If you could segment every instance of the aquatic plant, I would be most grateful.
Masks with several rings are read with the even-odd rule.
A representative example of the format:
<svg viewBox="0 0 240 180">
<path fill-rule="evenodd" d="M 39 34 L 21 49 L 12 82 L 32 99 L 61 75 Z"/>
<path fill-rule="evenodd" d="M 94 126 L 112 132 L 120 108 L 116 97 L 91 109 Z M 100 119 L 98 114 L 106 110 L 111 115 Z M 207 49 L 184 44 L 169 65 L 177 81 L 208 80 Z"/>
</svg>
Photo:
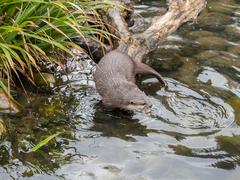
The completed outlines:
<svg viewBox="0 0 240 180">
<path fill-rule="evenodd" d="M 49 143 L 49 141 L 50 141 L 57 137 L 65 132 L 64 129 L 63 131 L 55 133 L 56 134 L 51 135 L 37 143 L 31 150 L 31 152 L 35 152 L 41 148 L 43 146 Z"/>
<path fill-rule="evenodd" d="M 41 70 L 39 63 L 40 60 L 44 62 L 50 62 L 60 64 L 60 60 L 55 57 L 50 55 L 49 52 L 54 51 L 63 52 L 71 55 L 70 47 L 80 48 L 70 39 L 77 37 L 87 37 L 101 43 L 100 39 L 104 36 L 104 39 L 110 39 L 110 34 L 107 32 L 103 22 L 97 10 L 101 8 L 107 8 L 111 6 L 111 1 L 71 0 L 0 0 L 0 88 L 6 93 L 10 95 L 10 88 L 13 83 L 14 85 L 13 76 L 19 80 L 20 80 L 19 74 L 24 75 L 30 82 L 34 83 L 34 71 L 40 72 Z"/>
</svg>

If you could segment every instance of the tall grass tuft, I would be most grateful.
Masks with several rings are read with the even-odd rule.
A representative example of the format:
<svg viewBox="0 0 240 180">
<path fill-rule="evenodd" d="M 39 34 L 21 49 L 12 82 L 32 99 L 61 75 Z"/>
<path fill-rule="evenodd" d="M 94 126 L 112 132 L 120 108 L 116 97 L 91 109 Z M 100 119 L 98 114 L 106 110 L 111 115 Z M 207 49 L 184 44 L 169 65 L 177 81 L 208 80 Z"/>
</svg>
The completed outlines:
<svg viewBox="0 0 240 180">
<path fill-rule="evenodd" d="M 111 6 L 111 1 L 79 0 L 0 0 L 0 88 L 9 94 L 10 87 L 13 82 L 12 77 L 13 74 L 18 77 L 19 72 L 27 77 L 30 81 L 34 82 L 33 71 L 41 71 L 38 62 L 39 60 L 50 61 L 55 63 L 59 63 L 57 59 L 48 55 L 49 50 L 60 50 L 72 55 L 72 53 L 69 49 L 70 46 L 77 47 L 77 45 L 72 42 L 70 38 L 81 37 L 89 37 L 99 42 L 99 37 L 103 37 L 108 40 L 111 36 L 105 31 L 103 23 L 97 11 L 100 8 L 107 8 Z"/>
</svg>

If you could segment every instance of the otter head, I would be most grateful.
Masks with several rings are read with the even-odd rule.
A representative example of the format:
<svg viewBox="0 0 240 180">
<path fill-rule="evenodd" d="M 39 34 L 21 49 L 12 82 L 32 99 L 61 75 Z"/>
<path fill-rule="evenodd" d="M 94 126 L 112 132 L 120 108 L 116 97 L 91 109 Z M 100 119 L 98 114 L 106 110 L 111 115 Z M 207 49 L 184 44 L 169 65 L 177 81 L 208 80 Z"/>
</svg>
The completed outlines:
<svg viewBox="0 0 240 180">
<path fill-rule="evenodd" d="M 103 104 L 106 106 L 113 108 L 118 108 L 126 110 L 135 111 L 140 111 L 149 112 L 150 110 L 151 105 L 148 98 L 145 93 L 140 90 L 137 86 L 137 85 L 131 82 L 123 82 L 125 83 L 118 84 L 118 86 L 107 93 L 107 97 L 103 97 Z"/>
</svg>

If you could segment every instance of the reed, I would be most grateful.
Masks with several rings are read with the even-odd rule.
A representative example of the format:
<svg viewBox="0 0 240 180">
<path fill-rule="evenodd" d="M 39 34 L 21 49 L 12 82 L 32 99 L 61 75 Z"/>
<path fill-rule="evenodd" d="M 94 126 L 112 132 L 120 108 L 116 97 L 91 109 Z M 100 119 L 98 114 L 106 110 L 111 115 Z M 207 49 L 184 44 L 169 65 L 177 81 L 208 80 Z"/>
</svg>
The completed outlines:
<svg viewBox="0 0 240 180">
<path fill-rule="evenodd" d="M 0 88 L 8 94 L 10 94 L 10 88 L 13 83 L 14 85 L 13 76 L 19 77 L 19 73 L 23 74 L 30 81 L 34 84 L 34 71 L 40 72 L 39 60 L 44 61 L 49 61 L 57 64 L 61 62 L 56 58 L 48 55 L 51 50 L 56 50 L 63 51 L 71 55 L 70 46 L 73 47 L 80 48 L 70 39 L 77 37 L 88 37 L 100 43 L 99 37 L 104 37 L 104 39 L 110 39 L 110 35 L 106 30 L 101 18 L 97 12 L 97 9 L 108 8 L 112 6 L 111 1 L 78 0 L 0 0 Z"/>
</svg>

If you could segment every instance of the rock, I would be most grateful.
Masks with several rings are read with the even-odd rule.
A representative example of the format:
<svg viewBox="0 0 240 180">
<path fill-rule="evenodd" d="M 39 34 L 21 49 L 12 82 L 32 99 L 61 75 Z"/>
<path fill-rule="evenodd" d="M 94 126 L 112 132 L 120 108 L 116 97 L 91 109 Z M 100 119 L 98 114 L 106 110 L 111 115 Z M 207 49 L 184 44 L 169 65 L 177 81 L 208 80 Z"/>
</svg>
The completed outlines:
<svg viewBox="0 0 240 180">
<path fill-rule="evenodd" d="M 216 50 L 216 49 L 220 50 L 224 50 L 225 49 L 229 46 L 229 42 L 226 40 L 220 37 L 214 36 L 209 36 L 205 37 L 202 37 L 197 39 L 196 42 L 198 44 L 204 48 L 208 49 L 212 49 Z"/>
<path fill-rule="evenodd" d="M 184 57 L 186 58 L 182 58 L 183 60 L 182 59 L 183 64 L 179 69 L 178 74 L 178 78 L 185 83 L 190 84 L 194 84 L 194 81 L 196 81 L 196 76 L 194 75 L 198 72 L 199 68 L 197 64 L 197 63 L 196 59 L 190 58 Z"/>
<path fill-rule="evenodd" d="M 175 43 L 173 40 L 169 41 L 168 41 L 159 47 L 149 58 L 152 60 L 154 60 L 152 64 L 153 67 L 157 69 L 160 69 L 166 71 L 171 71 L 175 70 L 182 65 L 182 63 L 179 59 L 182 45 L 181 46 L 181 41 L 175 41 Z"/>
<path fill-rule="evenodd" d="M 240 98 L 238 97 L 234 97 L 228 100 L 228 104 L 230 104 L 234 110 L 235 118 L 236 123 L 239 125 L 240 125 Z"/>
<path fill-rule="evenodd" d="M 225 68 L 234 66 L 239 67 L 240 65 L 240 61 L 237 59 L 230 56 L 225 55 L 221 54 L 219 54 L 219 55 L 209 59 L 210 60 L 208 60 L 210 64 L 213 64 L 218 67 L 224 67 L 222 68 L 226 67 Z"/>
<path fill-rule="evenodd" d="M 207 60 L 208 59 L 216 56 L 220 54 L 219 53 L 218 51 L 208 50 L 207 51 L 203 51 L 200 53 L 196 55 L 195 56 L 196 59 L 203 60 Z"/>
<path fill-rule="evenodd" d="M 3 120 L 0 118 L 0 139 L 1 139 L 6 135 L 7 131 L 6 132 L 6 127 Z"/>
<path fill-rule="evenodd" d="M 0 91 L 0 113 L 14 113 L 12 114 L 19 112 L 19 110 L 16 104 L 1 90 Z"/>
<path fill-rule="evenodd" d="M 232 15 L 234 11 L 236 8 L 236 2 L 235 4 L 234 0 L 219 0 L 221 1 L 213 2 L 209 2 L 207 6 L 207 9 L 211 12 L 224 13 L 222 14 Z"/>
<path fill-rule="evenodd" d="M 53 74 L 49 73 L 43 73 L 39 74 L 41 73 L 36 73 L 35 75 L 34 73 L 34 78 L 36 85 L 45 87 L 46 86 L 50 86 L 56 83 L 55 76 Z"/>
<path fill-rule="evenodd" d="M 170 145 L 168 146 L 174 150 L 175 154 L 185 156 L 193 156 L 194 155 L 192 151 L 193 150 L 185 146 L 181 145 Z"/>
<path fill-rule="evenodd" d="M 152 66 L 157 69 L 160 69 L 164 71 L 173 71 L 178 69 L 182 64 L 182 62 L 178 59 L 180 58 L 174 57 L 170 59 L 169 57 L 169 59 L 159 60 L 154 61 Z"/>
<path fill-rule="evenodd" d="M 195 56 L 198 60 L 202 60 L 207 65 L 218 67 L 227 68 L 231 68 L 233 66 L 239 67 L 240 65 L 240 61 L 235 57 L 231 54 L 223 51 L 214 51 L 208 50 L 210 51 L 205 51 Z"/>
<path fill-rule="evenodd" d="M 228 52 L 233 54 L 236 55 L 240 56 L 240 44 L 239 44 L 235 46 L 233 46 L 228 48 Z"/>
<path fill-rule="evenodd" d="M 233 23 L 234 21 L 231 17 L 223 14 L 213 12 L 211 13 L 204 12 L 206 13 L 202 13 L 198 19 L 198 26 L 205 30 L 212 30 L 217 31 L 215 30 L 220 30 L 224 29 L 224 25 L 228 25 Z"/>
<path fill-rule="evenodd" d="M 228 170 L 232 170 L 236 169 L 237 164 L 233 161 L 235 160 L 232 161 L 226 160 L 222 160 L 218 161 L 215 163 L 211 165 L 216 168 Z M 239 179 L 237 178 L 231 178 L 234 179 Z"/>
<path fill-rule="evenodd" d="M 229 36 L 230 36 L 231 39 L 237 39 L 235 38 L 239 39 L 240 37 L 240 27 L 237 25 L 229 25 L 225 28 L 224 32 Z"/>
<path fill-rule="evenodd" d="M 232 137 L 228 136 L 219 136 L 215 139 L 217 139 L 217 142 L 220 147 L 220 148 L 224 150 L 230 154 L 235 155 L 240 155 L 240 136 L 238 135 L 233 135 Z"/>
<path fill-rule="evenodd" d="M 200 30 L 198 31 L 191 31 L 188 33 L 188 37 L 189 36 L 193 38 L 198 38 L 208 36 L 214 36 L 214 33 L 208 31 Z"/>
<path fill-rule="evenodd" d="M 117 174 L 121 172 L 121 169 L 116 166 L 112 165 L 108 165 L 103 168 L 109 171 L 109 172 Z"/>
</svg>

